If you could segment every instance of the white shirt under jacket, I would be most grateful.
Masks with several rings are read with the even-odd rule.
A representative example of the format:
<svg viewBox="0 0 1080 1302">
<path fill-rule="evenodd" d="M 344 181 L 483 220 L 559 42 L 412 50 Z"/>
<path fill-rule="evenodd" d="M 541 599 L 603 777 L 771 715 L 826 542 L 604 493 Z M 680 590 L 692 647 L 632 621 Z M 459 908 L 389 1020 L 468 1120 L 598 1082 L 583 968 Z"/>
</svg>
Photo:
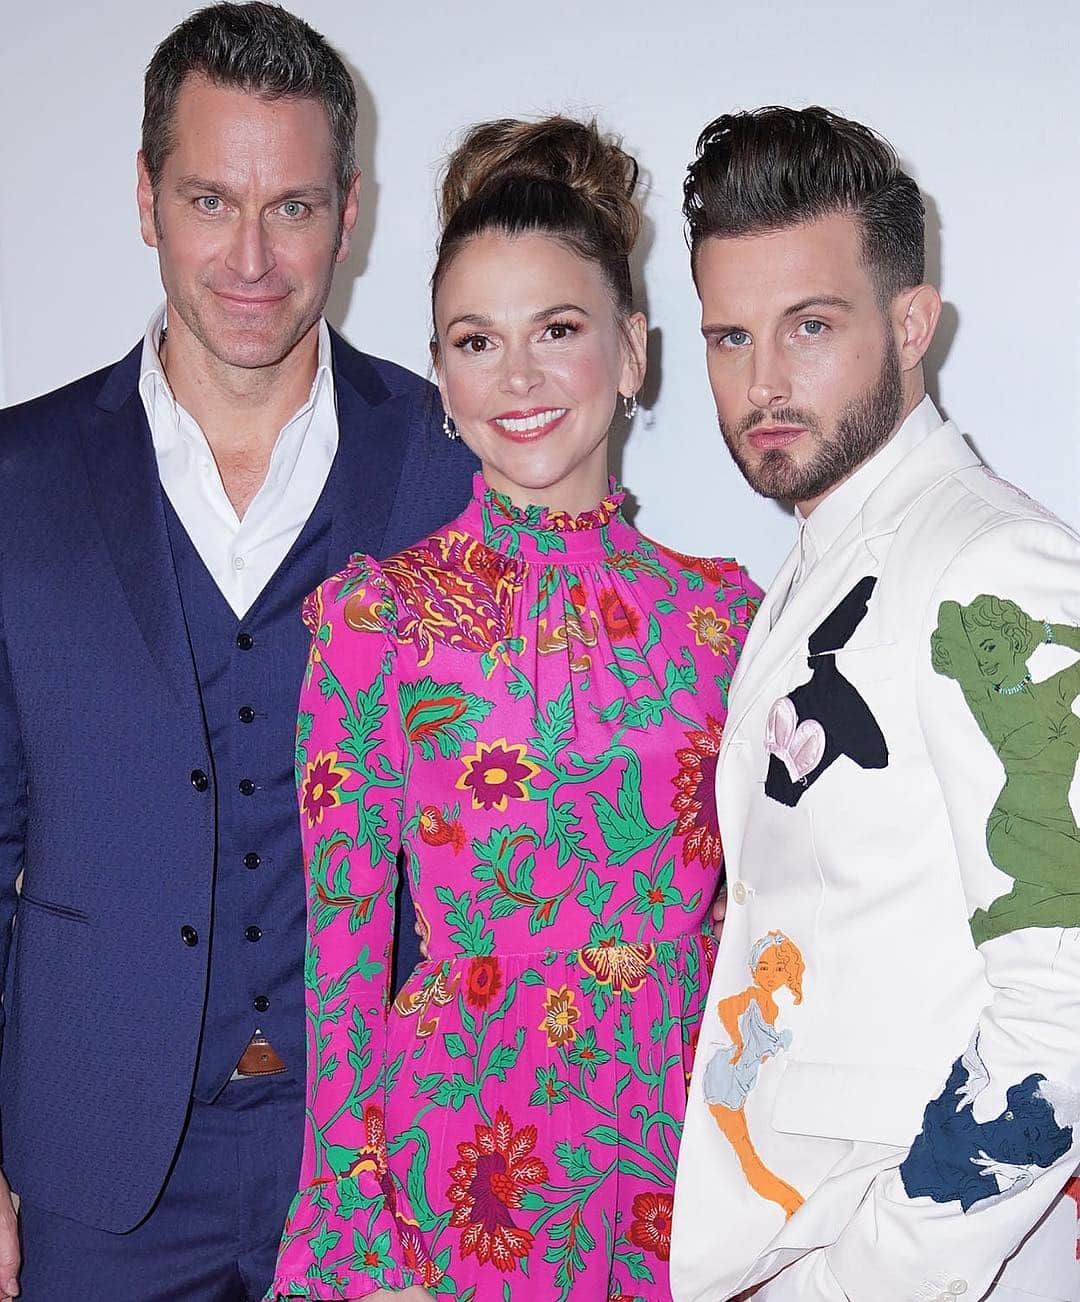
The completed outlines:
<svg viewBox="0 0 1080 1302">
<path fill-rule="evenodd" d="M 925 401 L 883 449 L 801 523 L 801 537 L 764 599 L 739 662 L 716 774 L 729 887 L 729 905 L 692 1079 L 676 1189 L 671 1265 L 675 1302 L 722 1302 L 755 1287 L 754 1302 L 968 1302 L 985 1298 L 1077 1302 L 1076 1203 L 1061 1193 L 1080 1155 L 1080 781 L 1080 538 L 1041 507 L 991 474 L 956 430 Z"/>
<path fill-rule="evenodd" d="M 143 343 L 139 389 L 150 429 L 162 487 L 203 562 L 236 615 L 242 618 L 249 610 L 298 537 L 322 493 L 337 450 L 338 432 L 329 331 L 324 319 L 319 324 L 317 370 L 306 402 L 278 434 L 265 480 L 241 520 L 229 500 L 209 444 L 195 419 L 175 400 L 161 365 L 158 349 L 165 322 L 165 306 L 153 313 Z"/>
</svg>

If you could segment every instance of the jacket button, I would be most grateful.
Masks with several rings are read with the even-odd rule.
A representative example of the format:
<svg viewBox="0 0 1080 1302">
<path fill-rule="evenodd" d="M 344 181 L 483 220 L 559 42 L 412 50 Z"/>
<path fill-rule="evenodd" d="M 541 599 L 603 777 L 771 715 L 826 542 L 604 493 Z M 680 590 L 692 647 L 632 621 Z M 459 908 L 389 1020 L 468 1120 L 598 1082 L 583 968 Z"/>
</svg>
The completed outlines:
<svg viewBox="0 0 1080 1302">
<path fill-rule="evenodd" d="M 258 995 L 253 1001 L 253 1007 L 255 1011 L 262 1013 L 267 1011 L 270 1006 L 270 999 L 264 995 Z"/>
<path fill-rule="evenodd" d="M 732 885 L 731 892 L 732 898 L 736 904 L 742 905 L 745 904 L 748 894 L 747 888 L 744 882 L 737 880 Z"/>
<path fill-rule="evenodd" d="M 259 855 L 254 852 L 247 852 L 243 858 L 243 863 L 246 868 L 253 869 L 259 867 L 261 860 Z"/>
<path fill-rule="evenodd" d="M 191 783 L 195 790 L 199 792 L 203 792 L 207 790 L 209 786 L 209 779 L 207 775 L 203 770 L 196 768 L 191 771 L 190 776 Z"/>
<path fill-rule="evenodd" d="M 236 644 L 239 649 L 246 651 L 250 650 L 254 645 L 254 639 L 252 635 L 246 631 L 242 631 L 237 634 L 236 640 Z"/>
<path fill-rule="evenodd" d="M 261 938 L 263 933 L 259 927 L 255 925 L 250 925 L 245 930 L 244 934 L 246 939 L 252 943 L 258 942 Z"/>
<path fill-rule="evenodd" d="M 238 716 L 241 722 L 248 724 L 254 721 L 256 716 L 253 708 L 247 704 L 238 709 Z"/>
<path fill-rule="evenodd" d="M 256 783 L 248 778 L 244 778 L 239 783 L 239 789 L 242 794 L 248 796 L 254 793 L 256 789 Z"/>
<path fill-rule="evenodd" d="M 948 1291 L 957 1295 L 961 1295 L 967 1292 L 968 1286 L 967 1282 L 962 1279 L 955 1279 L 948 1284 Z"/>
<path fill-rule="evenodd" d="M 184 944 L 189 947 L 195 947 L 198 942 L 198 933 L 192 926 L 184 924 L 180 929 L 180 935 Z"/>
</svg>

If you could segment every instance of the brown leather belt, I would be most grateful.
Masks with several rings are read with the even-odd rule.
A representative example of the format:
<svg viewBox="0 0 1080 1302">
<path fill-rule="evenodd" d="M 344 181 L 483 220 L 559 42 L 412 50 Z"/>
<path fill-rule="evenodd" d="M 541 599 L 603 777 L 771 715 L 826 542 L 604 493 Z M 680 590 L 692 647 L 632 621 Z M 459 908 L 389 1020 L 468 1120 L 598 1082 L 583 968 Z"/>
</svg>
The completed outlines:
<svg viewBox="0 0 1080 1302">
<path fill-rule="evenodd" d="M 257 1034 L 254 1035 L 238 1061 L 234 1074 L 241 1077 L 262 1076 L 286 1071 L 286 1066 L 266 1037 Z"/>
</svg>

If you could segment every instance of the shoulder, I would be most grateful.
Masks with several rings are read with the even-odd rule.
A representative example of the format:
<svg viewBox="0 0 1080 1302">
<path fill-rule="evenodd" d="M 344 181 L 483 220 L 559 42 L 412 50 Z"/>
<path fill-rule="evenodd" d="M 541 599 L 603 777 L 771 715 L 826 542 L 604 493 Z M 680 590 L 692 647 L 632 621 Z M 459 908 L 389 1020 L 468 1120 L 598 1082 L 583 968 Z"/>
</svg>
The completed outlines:
<svg viewBox="0 0 1080 1302">
<path fill-rule="evenodd" d="M 1027 494 L 980 465 L 954 475 L 914 508 L 901 527 L 893 546 L 901 565 L 892 567 L 911 584 L 930 590 L 959 582 L 1068 583 L 1076 589 L 1076 567 L 1080 562 L 1080 538 L 1075 531 Z"/>
<path fill-rule="evenodd" d="M 325 580 L 304 600 L 302 619 L 314 639 L 328 643 L 335 627 L 342 626 L 353 632 L 389 636 L 393 628 L 394 596 L 380 562 L 370 555 L 355 553 L 344 568 Z"/>
<path fill-rule="evenodd" d="M 335 331 L 331 331 L 331 344 L 335 367 L 340 373 L 371 400 L 408 396 L 438 403 L 437 389 L 429 380 L 394 362 L 356 349 Z"/>
<path fill-rule="evenodd" d="M 666 572 L 690 592 L 707 592 L 728 600 L 729 604 L 750 603 L 750 616 L 761 601 L 762 591 L 736 559 L 731 557 L 699 557 L 683 553 L 654 540 L 644 539 L 655 552 L 658 560 Z"/>
<path fill-rule="evenodd" d="M 40 446 L 42 436 L 54 431 L 65 437 L 69 435 L 78 419 L 93 409 L 112 375 L 130 359 L 126 358 L 121 362 L 107 366 L 49 392 L 0 410 L 0 455 L 9 455 L 23 448 L 32 450 Z"/>
</svg>

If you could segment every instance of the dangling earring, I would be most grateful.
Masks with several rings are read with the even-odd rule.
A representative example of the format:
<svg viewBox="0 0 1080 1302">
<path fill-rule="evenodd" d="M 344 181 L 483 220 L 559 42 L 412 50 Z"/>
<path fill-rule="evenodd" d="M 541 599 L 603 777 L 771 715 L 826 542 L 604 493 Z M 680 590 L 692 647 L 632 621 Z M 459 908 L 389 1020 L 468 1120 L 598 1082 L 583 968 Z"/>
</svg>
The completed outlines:
<svg viewBox="0 0 1080 1302">
<path fill-rule="evenodd" d="M 447 438 L 453 441 L 460 440 L 460 436 L 452 419 L 448 413 L 444 413 L 443 431 Z"/>
<path fill-rule="evenodd" d="M 624 414 L 627 420 L 632 420 L 636 413 L 638 408 L 636 393 L 629 395 L 623 395 Z"/>
</svg>

